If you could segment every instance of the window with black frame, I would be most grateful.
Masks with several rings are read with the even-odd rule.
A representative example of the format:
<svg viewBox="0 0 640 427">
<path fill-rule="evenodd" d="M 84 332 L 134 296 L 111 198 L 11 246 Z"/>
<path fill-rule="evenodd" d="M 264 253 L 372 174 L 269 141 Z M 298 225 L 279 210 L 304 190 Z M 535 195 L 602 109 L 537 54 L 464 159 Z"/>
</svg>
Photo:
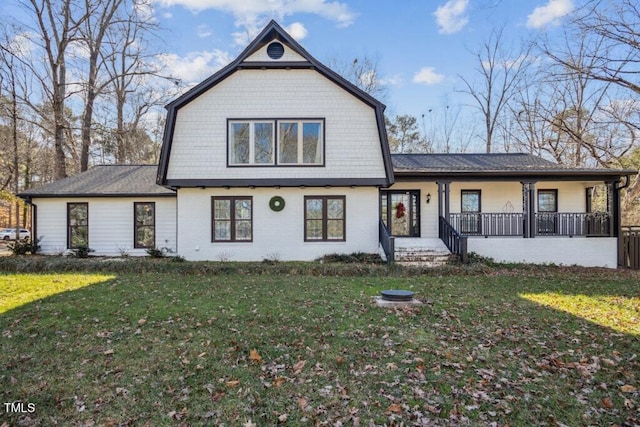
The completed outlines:
<svg viewBox="0 0 640 427">
<path fill-rule="evenodd" d="M 67 203 L 67 245 L 68 249 L 76 249 L 89 246 L 88 209 L 88 203 Z"/>
<path fill-rule="evenodd" d="M 134 202 L 134 248 L 155 248 L 155 203 L 151 202 Z"/>
<path fill-rule="evenodd" d="M 305 204 L 304 219 L 304 240 L 308 242 L 313 241 L 345 241 L 346 228 L 345 219 L 345 196 L 305 196 L 304 200 Z"/>
<path fill-rule="evenodd" d="M 212 198 L 212 242 L 252 242 L 252 221 L 253 217 L 252 208 L 252 197 L 243 196 L 239 197 L 219 197 L 217 196 Z"/>
</svg>

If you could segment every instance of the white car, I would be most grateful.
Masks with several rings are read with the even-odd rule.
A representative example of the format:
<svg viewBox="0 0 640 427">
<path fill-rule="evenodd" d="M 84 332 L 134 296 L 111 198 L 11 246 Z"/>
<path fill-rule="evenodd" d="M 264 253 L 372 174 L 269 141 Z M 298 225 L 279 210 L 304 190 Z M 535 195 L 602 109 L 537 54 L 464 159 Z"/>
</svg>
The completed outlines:
<svg viewBox="0 0 640 427">
<path fill-rule="evenodd" d="M 0 240 L 8 241 L 9 240 L 16 240 L 16 228 L 5 228 L 0 230 Z M 21 240 L 27 239 L 31 237 L 30 231 L 21 227 L 19 234 Z"/>
</svg>

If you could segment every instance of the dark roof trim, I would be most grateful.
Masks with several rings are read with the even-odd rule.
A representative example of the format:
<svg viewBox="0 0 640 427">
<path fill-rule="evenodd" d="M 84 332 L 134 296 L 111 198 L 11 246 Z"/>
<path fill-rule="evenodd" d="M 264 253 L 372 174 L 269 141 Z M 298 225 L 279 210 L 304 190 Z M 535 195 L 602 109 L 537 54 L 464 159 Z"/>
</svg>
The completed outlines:
<svg viewBox="0 0 640 427">
<path fill-rule="evenodd" d="M 340 187 L 365 186 L 385 186 L 390 185 L 386 179 L 378 178 L 342 179 L 338 178 L 330 179 L 277 179 L 177 179 L 167 180 L 166 185 L 173 188 L 184 187 L 271 187 L 279 186 L 282 187 L 323 187 L 327 186 Z"/>
<path fill-rule="evenodd" d="M 179 109 L 240 69 L 278 69 L 287 68 L 298 69 L 309 68 L 315 70 L 357 98 L 374 108 L 376 117 L 383 158 L 388 186 L 393 183 L 393 169 L 384 120 L 385 105 L 344 78 L 317 60 L 312 56 L 276 22 L 272 20 L 262 31 L 242 52 L 235 60 L 167 105 L 167 120 L 164 133 L 156 184 L 167 186 L 167 172 L 177 113 Z M 256 61 L 244 61 L 251 55 L 274 39 L 287 45 L 307 61 L 268 62 Z"/>
<path fill-rule="evenodd" d="M 524 170 L 496 171 L 447 171 L 437 172 L 395 171 L 396 182 L 411 181 L 423 181 L 426 179 L 455 179 L 459 181 L 522 181 L 531 180 L 560 181 L 590 181 L 619 180 L 621 177 L 636 173 L 632 171 L 620 170 L 604 170 L 597 170 L 582 171 L 572 170 L 548 170 L 528 171 Z"/>
<path fill-rule="evenodd" d="M 125 193 L 101 194 L 45 194 L 33 194 L 26 192 L 18 194 L 18 197 L 24 199 L 51 198 L 161 198 L 170 197 L 175 198 L 177 194 L 147 194 Z"/>
</svg>

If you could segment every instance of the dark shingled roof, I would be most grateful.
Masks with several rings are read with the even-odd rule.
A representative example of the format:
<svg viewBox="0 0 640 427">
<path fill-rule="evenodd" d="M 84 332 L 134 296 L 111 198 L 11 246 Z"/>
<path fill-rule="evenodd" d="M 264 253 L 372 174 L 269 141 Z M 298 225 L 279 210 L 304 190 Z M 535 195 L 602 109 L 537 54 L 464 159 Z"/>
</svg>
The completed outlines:
<svg viewBox="0 0 640 427">
<path fill-rule="evenodd" d="M 20 194 L 21 197 L 72 197 L 139 196 L 175 196 L 175 191 L 155 184 L 157 165 L 99 165 L 79 174 L 33 189 L 27 190 Z"/>
<path fill-rule="evenodd" d="M 539 157 L 523 153 L 493 153 L 489 154 L 393 154 L 392 158 L 395 171 L 411 170 L 416 171 L 475 171 L 532 170 L 566 169 L 557 164 Z"/>
<path fill-rule="evenodd" d="M 523 153 L 484 153 L 480 154 L 392 154 L 392 161 L 396 177 L 418 177 L 485 178 L 518 178 L 570 178 L 596 179 L 613 178 L 637 173 L 633 170 L 626 170 L 595 168 L 574 168 L 563 166 L 534 155 Z"/>
</svg>

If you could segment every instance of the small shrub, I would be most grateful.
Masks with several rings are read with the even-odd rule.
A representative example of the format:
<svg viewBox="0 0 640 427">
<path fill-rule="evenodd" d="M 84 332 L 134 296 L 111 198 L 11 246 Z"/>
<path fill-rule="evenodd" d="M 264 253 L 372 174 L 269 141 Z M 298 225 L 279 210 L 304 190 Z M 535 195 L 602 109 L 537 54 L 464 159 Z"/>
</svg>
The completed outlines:
<svg viewBox="0 0 640 427">
<path fill-rule="evenodd" d="M 171 257 L 171 261 L 174 262 L 185 262 L 186 260 L 183 256 L 177 255 L 173 257 Z"/>
<path fill-rule="evenodd" d="M 71 250 L 74 257 L 79 258 L 86 258 L 88 257 L 90 253 L 91 253 L 95 251 L 86 245 L 82 245 Z"/>
<path fill-rule="evenodd" d="M 280 255 L 281 254 L 273 252 L 275 253 L 270 253 L 266 255 L 262 262 L 266 264 L 275 264 L 279 262 L 280 260 Z"/>
<path fill-rule="evenodd" d="M 157 248 L 148 248 L 147 250 L 146 248 L 146 253 L 152 258 L 162 258 L 165 256 L 165 252 L 161 249 Z"/>
<path fill-rule="evenodd" d="M 120 257 L 125 258 L 129 257 L 129 249 L 130 248 L 126 247 L 117 246 L 118 254 L 119 252 Z"/>
<path fill-rule="evenodd" d="M 17 240 L 13 242 L 8 244 L 7 247 L 14 255 L 36 254 L 40 248 L 39 243 L 42 238 L 39 238 L 32 242 L 30 239 L 21 240 Z"/>
<path fill-rule="evenodd" d="M 328 254 L 320 258 L 319 260 L 326 263 L 352 263 L 375 264 L 383 264 L 384 262 L 381 257 L 377 254 L 360 252 L 349 254 Z"/>
</svg>

